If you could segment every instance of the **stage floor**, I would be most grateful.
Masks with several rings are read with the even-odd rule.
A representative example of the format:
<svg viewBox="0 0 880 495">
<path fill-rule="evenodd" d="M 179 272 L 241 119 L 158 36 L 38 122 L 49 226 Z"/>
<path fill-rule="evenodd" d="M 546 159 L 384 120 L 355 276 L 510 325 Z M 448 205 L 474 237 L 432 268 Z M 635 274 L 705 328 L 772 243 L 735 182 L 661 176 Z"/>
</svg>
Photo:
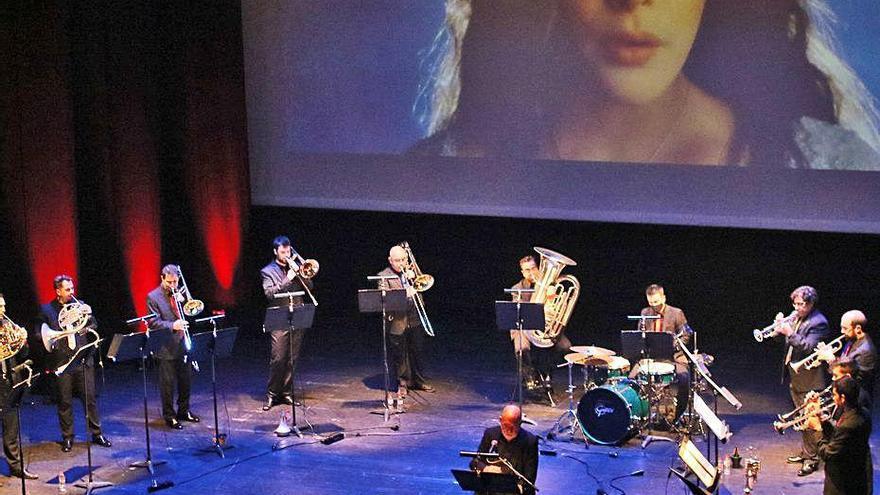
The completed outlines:
<svg viewBox="0 0 880 495">
<path fill-rule="evenodd" d="M 304 395 L 305 408 L 297 410 L 300 427 L 307 421 L 313 426 L 302 439 L 290 436 L 278 450 L 274 434 L 282 408 L 262 412 L 268 345 L 263 335 L 243 335 L 236 346 L 236 358 L 220 361 L 218 370 L 220 427 L 234 447 L 226 452 L 226 458 L 199 449 L 210 445 L 213 429 L 209 362 L 200 363 L 202 371 L 194 376 L 193 411 L 202 416 L 202 423 L 171 432 L 160 420 L 155 370 L 149 372 L 150 407 L 153 459 L 168 463 L 157 468 L 155 480 L 173 482 L 175 486 L 160 493 L 250 494 L 255 493 L 336 494 L 363 493 L 460 494 L 449 469 L 466 467 L 469 460 L 458 456 L 459 450 L 475 450 L 484 427 L 494 425 L 515 381 L 509 345 L 499 338 L 452 339 L 441 334 L 430 347 L 429 370 L 436 393 L 412 393 L 405 414 L 395 416 L 387 424 L 379 414 L 383 385 L 380 349 L 376 335 L 354 328 L 335 334 L 319 332 L 307 337 L 296 385 Z M 797 478 L 797 466 L 785 465 L 784 458 L 799 448 L 799 434 L 778 435 L 769 426 L 777 413 L 790 409 L 787 388 L 778 384 L 778 363 L 770 358 L 745 354 L 746 359 L 720 360 L 713 370 L 717 379 L 734 392 L 745 405 L 739 412 L 722 402 L 718 410 L 735 433 L 729 443 L 721 446 L 721 455 L 755 446 L 763 462 L 756 493 L 814 494 L 822 491 L 823 473 Z M 646 475 L 620 479 L 614 484 L 627 493 L 684 493 L 682 482 L 668 478 L 668 469 L 677 458 L 677 445 L 662 442 L 642 448 L 638 438 L 620 447 L 592 445 L 587 449 L 582 441 L 542 441 L 541 449 L 554 450 L 560 455 L 541 456 L 537 483 L 543 494 L 596 493 L 597 487 L 616 494 L 609 480 L 642 469 Z M 115 485 L 97 493 L 145 493 L 152 480 L 144 469 L 130 470 L 127 465 L 145 458 L 141 378 L 133 364 L 108 365 L 99 401 L 105 434 L 114 442 L 112 449 L 92 448 L 96 479 L 112 481 Z M 57 475 L 64 471 L 68 484 L 86 474 L 86 434 L 80 406 L 76 406 L 78 441 L 72 453 L 64 454 L 59 447 L 60 435 L 55 408 L 39 396 L 28 396 L 22 411 L 22 430 L 29 469 L 40 475 L 40 480 L 27 482 L 28 494 L 58 494 Z M 530 430 L 543 435 L 568 406 L 563 394 L 564 369 L 556 376 L 558 406 L 526 404 L 526 414 L 538 423 Z M 736 470 L 722 483 L 721 493 L 742 493 L 745 470 Z M 17 479 L 2 478 L 1 493 L 17 493 L 21 486 Z M 319 440 L 340 430 L 346 437 L 327 446 Z M 872 449 L 877 452 L 880 436 L 872 434 Z M 81 489 L 69 487 L 68 493 L 82 493 Z M 772 371 L 757 372 L 764 365 Z M 705 453 L 705 442 L 697 444 Z"/>
</svg>

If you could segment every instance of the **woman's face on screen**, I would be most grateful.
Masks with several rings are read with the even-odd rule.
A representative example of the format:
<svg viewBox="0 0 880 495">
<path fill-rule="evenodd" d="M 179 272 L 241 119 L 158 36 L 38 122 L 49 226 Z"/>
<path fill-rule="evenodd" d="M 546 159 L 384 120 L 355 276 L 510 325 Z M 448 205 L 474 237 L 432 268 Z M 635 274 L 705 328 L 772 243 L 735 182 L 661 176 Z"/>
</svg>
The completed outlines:
<svg viewBox="0 0 880 495">
<path fill-rule="evenodd" d="M 607 91 L 615 97 L 630 103 L 640 104 L 653 100 L 665 92 L 680 73 L 691 49 L 701 21 L 705 0 L 567 0 L 571 11 L 580 25 L 578 42 L 583 56 Z"/>
</svg>

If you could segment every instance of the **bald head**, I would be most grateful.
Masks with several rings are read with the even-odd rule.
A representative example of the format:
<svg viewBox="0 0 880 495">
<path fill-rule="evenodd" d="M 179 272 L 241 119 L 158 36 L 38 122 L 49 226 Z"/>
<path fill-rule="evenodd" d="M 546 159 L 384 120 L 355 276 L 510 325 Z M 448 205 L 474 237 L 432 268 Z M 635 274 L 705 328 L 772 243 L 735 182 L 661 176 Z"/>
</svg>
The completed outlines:
<svg viewBox="0 0 880 495">
<path fill-rule="evenodd" d="M 501 432 L 507 441 L 511 441 L 517 437 L 519 433 L 522 417 L 522 413 L 520 407 L 516 405 L 506 405 L 501 412 L 500 420 Z"/>
<path fill-rule="evenodd" d="M 393 270 L 399 273 L 403 271 L 407 263 L 408 259 L 406 251 L 399 245 L 394 245 L 389 251 L 389 263 Z"/>
<path fill-rule="evenodd" d="M 858 310 L 850 310 L 843 314 L 841 318 L 841 332 L 849 338 L 853 338 L 858 339 L 865 334 L 865 328 L 867 324 L 867 319 L 863 312 Z"/>
</svg>

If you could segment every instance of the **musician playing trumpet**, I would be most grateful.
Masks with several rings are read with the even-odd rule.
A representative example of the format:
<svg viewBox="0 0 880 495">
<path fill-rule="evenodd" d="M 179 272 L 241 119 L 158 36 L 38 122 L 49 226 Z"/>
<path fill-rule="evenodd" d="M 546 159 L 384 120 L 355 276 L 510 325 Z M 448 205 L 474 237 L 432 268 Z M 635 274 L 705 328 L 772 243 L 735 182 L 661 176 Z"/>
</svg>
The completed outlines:
<svg viewBox="0 0 880 495">
<path fill-rule="evenodd" d="M 858 310 L 850 310 L 841 317 L 840 325 L 841 333 L 845 339 L 839 357 L 850 359 L 856 363 L 858 372 L 853 375 L 867 394 L 869 400 L 872 404 L 875 377 L 874 373 L 877 357 L 877 352 L 872 340 L 865 330 L 867 320 L 863 312 Z M 836 358 L 833 349 L 820 343 L 817 349 L 818 359 L 828 362 Z"/>
<path fill-rule="evenodd" d="M 57 411 L 62 434 L 61 451 L 70 452 L 73 446 L 74 428 L 72 400 L 75 388 L 82 400 L 88 416 L 88 427 L 92 436 L 92 443 L 104 447 L 110 447 L 111 443 L 102 433 L 100 418 L 96 401 L 94 371 L 94 358 L 91 354 L 80 361 L 83 368 L 79 370 L 80 360 L 75 361 L 60 375 L 56 376 L 58 391 Z M 51 349 L 47 349 L 47 368 L 56 370 L 72 360 L 80 347 L 90 343 L 87 337 L 88 329 L 96 329 L 97 323 L 90 307 L 75 298 L 75 287 L 72 277 L 62 274 L 52 279 L 56 297 L 41 307 L 36 321 L 42 333 L 47 331 L 42 327 L 58 332 L 65 330 L 60 326 L 59 316 L 66 305 L 76 305 L 76 311 L 83 317 L 89 318 L 82 330 L 55 340 Z"/>
<path fill-rule="evenodd" d="M 828 495 L 858 495 L 870 493 L 872 471 L 870 459 L 869 440 L 871 429 L 870 421 L 858 405 L 859 385 L 853 377 L 845 376 L 833 383 L 832 396 L 837 412 L 822 418 L 817 404 L 812 404 L 812 413 L 807 422 L 807 429 L 821 435 L 817 450 L 818 457 L 825 463 L 825 480 L 823 494 Z"/>
<path fill-rule="evenodd" d="M 790 364 L 804 359 L 813 353 L 820 341 L 828 342 L 831 335 L 827 319 L 815 306 L 818 299 L 818 293 L 814 287 L 802 286 L 795 289 L 790 295 L 794 311 L 794 318 L 785 318 L 781 312 L 776 315 L 776 320 L 781 323 L 777 326 L 776 333 L 785 338 L 785 352 L 783 378 L 787 374 L 790 379 L 790 393 L 794 407 L 800 406 L 810 391 L 820 391 L 826 387 L 828 379 L 826 370 L 822 366 L 809 369 L 803 368 L 796 372 L 791 371 Z M 818 435 L 814 430 L 806 429 L 802 431 L 802 451 L 788 457 L 787 462 L 793 464 L 802 464 L 797 476 L 807 476 L 818 470 L 819 464 L 817 449 Z"/>
<path fill-rule="evenodd" d="M 191 365 L 188 361 L 185 339 L 189 324 L 180 312 L 184 297 L 179 288 L 181 272 L 176 264 L 168 264 L 160 270 L 160 285 L 147 294 L 147 309 L 158 316 L 149 320 L 148 325 L 151 330 L 170 329 L 170 335 L 156 354 L 159 364 L 159 384 L 163 419 L 169 428 L 179 430 L 183 428 L 181 421 L 199 422 L 201 418 L 190 411 L 191 379 Z M 177 391 L 177 411 L 175 412 L 173 397 L 176 384 Z"/>
<path fill-rule="evenodd" d="M 434 392 L 435 390 L 427 381 L 423 373 L 423 360 L 422 353 L 425 337 L 425 332 L 415 306 L 416 290 L 406 277 L 412 278 L 413 274 L 408 274 L 409 264 L 409 257 L 405 249 L 397 244 L 390 249 L 388 258 L 389 266 L 379 273 L 380 276 L 392 276 L 396 278 L 378 281 L 379 288 L 398 289 L 407 288 L 408 310 L 403 312 L 387 312 L 390 362 L 391 371 L 396 373 L 398 384 L 398 397 L 405 397 L 408 389 Z"/>
</svg>

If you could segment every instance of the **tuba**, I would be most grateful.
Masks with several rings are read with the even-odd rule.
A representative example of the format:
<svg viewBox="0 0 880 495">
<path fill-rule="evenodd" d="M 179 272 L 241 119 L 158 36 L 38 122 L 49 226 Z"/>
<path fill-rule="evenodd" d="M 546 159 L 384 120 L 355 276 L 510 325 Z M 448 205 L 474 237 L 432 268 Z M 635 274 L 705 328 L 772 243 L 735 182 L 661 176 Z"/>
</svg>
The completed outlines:
<svg viewBox="0 0 880 495">
<path fill-rule="evenodd" d="M 28 336 L 27 330 L 17 324 L 5 315 L 0 318 L 0 361 L 8 359 L 14 356 L 26 345 Z"/>
<path fill-rule="evenodd" d="M 557 252 L 541 247 L 533 248 L 540 256 L 540 276 L 535 284 L 534 289 L 530 302 L 543 304 L 545 316 L 545 330 L 525 330 L 525 336 L 535 347 L 548 348 L 554 345 L 565 328 L 572 314 L 580 289 L 580 282 L 573 276 L 560 274 L 566 266 L 577 266 L 575 261 Z"/>
</svg>

